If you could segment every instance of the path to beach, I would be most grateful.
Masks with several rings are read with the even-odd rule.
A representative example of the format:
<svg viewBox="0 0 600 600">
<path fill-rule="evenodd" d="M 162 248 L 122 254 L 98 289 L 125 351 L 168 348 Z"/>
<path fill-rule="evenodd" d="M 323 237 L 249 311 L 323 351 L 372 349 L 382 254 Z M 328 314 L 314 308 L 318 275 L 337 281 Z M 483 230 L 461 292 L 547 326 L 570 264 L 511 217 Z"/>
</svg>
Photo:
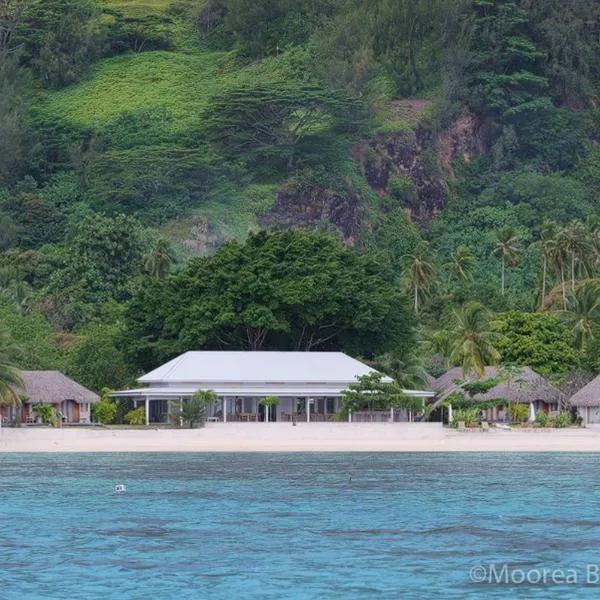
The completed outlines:
<svg viewBox="0 0 600 600">
<path fill-rule="evenodd" d="M 43 428 L 0 429 L 0 452 L 249 452 L 254 451 L 271 452 L 380 451 L 411 452 L 458 452 L 462 451 L 493 452 L 511 451 L 516 452 L 538 451 L 543 452 L 569 451 L 578 452 L 600 452 L 600 428 L 556 430 L 541 430 L 533 432 L 500 431 L 463 433 L 444 428 L 438 423 L 357 424 L 341 423 L 298 423 L 297 427 L 289 423 L 210 423 L 204 429 L 186 430 L 153 429 L 147 430 L 72 428 L 57 429 Z"/>
</svg>

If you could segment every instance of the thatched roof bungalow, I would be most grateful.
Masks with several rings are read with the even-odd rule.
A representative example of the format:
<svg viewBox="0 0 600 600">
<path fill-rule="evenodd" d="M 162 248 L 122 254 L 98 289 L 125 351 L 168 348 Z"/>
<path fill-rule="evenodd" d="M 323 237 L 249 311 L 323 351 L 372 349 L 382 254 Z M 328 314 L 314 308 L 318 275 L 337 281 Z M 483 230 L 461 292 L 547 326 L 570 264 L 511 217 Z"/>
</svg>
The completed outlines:
<svg viewBox="0 0 600 600">
<path fill-rule="evenodd" d="M 100 400 L 98 395 L 58 371 L 29 371 L 25 370 L 19 372 L 24 384 L 24 388 L 17 391 L 22 398 L 22 406 L 18 416 L 15 407 L 3 407 L 2 416 L 4 421 L 10 421 L 18 417 L 25 422 L 36 422 L 37 418 L 33 409 L 36 404 L 54 404 L 64 423 L 85 423 L 90 422 L 90 405 Z"/>
<path fill-rule="evenodd" d="M 577 408 L 578 412 L 582 419 L 584 424 L 589 424 L 600 423 L 600 377 L 599 375 L 573 395 L 569 400 L 570 405 Z"/>
<path fill-rule="evenodd" d="M 536 410 L 541 410 L 545 412 L 558 411 L 563 394 L 545 378 L 528 367 L 522 367 L 515 370 L 514 374 L 507 376 L 502 376 L 501 370 L 496 367 L 488 366 L 485 370 L 485 376 L 482 380 L 499 376 L 503 379 L 495 386 L 486 392 L 477 394 L 471 398 L 475 401 L 498 401 L 497 408 L 489 411 L 488 419 L 495 420 L 503 415 L 503 404 L 512 403 L 533 404 Z M 457 367 L 451 369 L 436 380 L 433 389 L 439 393 L 443 393 L 455 386 L 457 381 L 464 381 L 461 369 Z M 470 398 L 466 393 L 465 397 Z"/>
</svg>

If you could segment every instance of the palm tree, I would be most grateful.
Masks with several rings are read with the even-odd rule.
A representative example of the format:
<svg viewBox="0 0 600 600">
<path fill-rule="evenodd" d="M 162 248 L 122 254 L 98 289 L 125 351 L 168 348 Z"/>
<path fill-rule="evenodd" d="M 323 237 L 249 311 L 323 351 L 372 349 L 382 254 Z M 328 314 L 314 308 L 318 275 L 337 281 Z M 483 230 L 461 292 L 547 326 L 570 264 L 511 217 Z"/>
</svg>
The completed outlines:
<svg viewBox="0 0 600 600">
<path fill-rule="evenodd" d="M 585 350 L 594 337 L 594 331 L 600 323 L 600 284 L 593 282 L 587 282 L 579 287 L 576 291 L 569 296 L 568 311 L 566 314 L 567 320 L 573 328 L 573 346 L 579 350 Z"/>
<path fill-rule="evenodd" d="M 542 310 L 545 305 L 545 301 L 547 285 L 547 274 L 549 265 L 554 262 L 557 251 L 559 228 L 555 221 L 545 219 L 541 226 L 539 244 L 542 256 L 542 285 L 540 307 Z"/>
<path fill-rule="evenodd" d="M 472 270 L 476 262 L 476 258 L 469 246 L 462 245 L 457 247 L 451 256 L 449 261 L 445 265 L 458 280 L 459 282 L 464 283 L 472 282 L 473 280 Z"/>
<path fill-rule="evenodd" d="M 209 407 L 217 401 L 217 396 L 215 392 L 211 390 L 198 390 L 189 398 L 187 402 L 169 402 L 169 406 L 174 410 L 168 414 L 175 423 L 180 422 L 180 424 L 186 423 L 190 429 L 194 428 L 195 423 L 204 426 Z"/>
<path fill-rule="evenodd" d="M 413 294 L 413 306 L 415 314 L 419 312 L 419 298 L 429 291 L 433 285 L 436 277 L 436 269 L 435 264 L 431 258 L 429 244 L 423 243 L 414 250 L 413 254 L 404 256 L 405 272 L 405 280 L 407 286 Z"/>
<path fill-rule="evenodd" d="M 175 262 L 175 254 L 168 240 L 161 238 L 156 241 L 154 246 L 148 253 L 144 255 L 143 260 L 144 267 L 150 276 L 159 279 L 166 277 L 169 273 L 173 263 Z"/>
<path fill-rule="evenodd" d="M 576 265 L 583 265 L 585 261 L 585 257 L 590 246 L 588 240 L 588 233 L 584 224 L 579 220 L 574 220 L 565 227 L 562 237 L 562 243 L 569 254 L 570 264 L 571 292 L 575 292 Z"/>
<path fill-rule="evenodd" d="M 420 359 L 413 353 L 401 357 L 390 354 L 386 354 L 374 364 L 375 368 L 386 373 L 390 376 L 403 388 L 412 389 L 426 388 L 429 384 L 428 375 Z"/>
<path fill-rule="evenodd" d="M 505 271 L 507 266 L 510 267 L 515 265 L 517 261 L 517 257 L 519 249 L 520 238 L 513 227 L 506 226 L 496 232 L 497 244 L 492 252 L 501 256 L 501 292 L 503 296 L 505 292 Z"/>
<path fill-rule="evenodd" d="M 18 352 L 18 348 L 13 344 L 9 335 L 6 331 L 0 331 L 0 405 L 18 406 L 22 402 L 17 390 L 19 388 L 23 388 L 24 384 L 14 363 L 14 358 Z"/>
<path fill-rule="evenodd" d="M 482 304 L 475 302 L 467 302 L 461 307 L 454 310 L 454 323 L 452 328 L 449 332 L 452 348 L 450 362 L 461 367 L 463 374 L 465 378 L 473 374 L 480 377 L 484 375 L 486 366 L 498 363 L 500 356 L 493 344 L 496 336 L 492 331 L 490 325 L 490 313 Z"/>
<path fill-rule="evenodd" d="M 564 228 L 558 231 L 555 245 L 553 251 L 549 256 L 552 265 L 558 274 L 560 278 L 563 302 L 563 310 L 567 310 L 566 278 L 565 273 L 567 266 L 569 257 L 564 237 Z"/>
<path fill-rule="evenodd" d="M 590 276 L 594 275 L 600 265 L 600 216 L 594 214 L 589 216 L 586 220 L 585 225 L 588 233 L 590 259 L 586 263 L 590 270 Z"/>
</svg>

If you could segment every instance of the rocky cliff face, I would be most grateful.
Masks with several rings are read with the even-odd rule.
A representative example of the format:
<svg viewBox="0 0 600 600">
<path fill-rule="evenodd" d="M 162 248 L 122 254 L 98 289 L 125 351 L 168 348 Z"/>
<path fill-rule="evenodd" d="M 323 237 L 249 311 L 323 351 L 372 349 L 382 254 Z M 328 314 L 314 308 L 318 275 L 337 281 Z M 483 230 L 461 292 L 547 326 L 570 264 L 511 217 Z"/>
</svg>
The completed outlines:
<svg viewBox="0 0 600 600">
<path fill-rule="evenodd" d="M 477 120 L 473 115 L 465 114 L 459 118 L 435 140 L 430 139 L 428 131 L 417 122 L 411 131 L 396 132 L 378 136 L 371 140 L 361 142 L 354 147 L 353 156 L 369 184 L 379 196 L 388 195 L 397 200 L 414 221 L 421 223 L 429 221 L 442 211 L 448 200 L 446 181 L 454 176 L 452 164 L 458 156 L 467 162 L 476 154 L 484 150 Z"/>
<path fill-rule="evenodd" d="M 274 206 L 267 216 L 263 217 L 262 224 L 271 229 L 295 227 L 317 228 L 321 227 L 339 232 L 346 243 L 353 244 L 365 218 L 365 207 L 359 192 L 349 179 L 342 182 L 342 185 L 335 188 L 322 186 L 317 183 L 290 181 L 283 184 L 276 195 Z"/>
<path fill-rule="evenodd" d="M 480 122 L 473 114 L 465 112 L 453 122 L 451 126 L 440 135 L 438 139 L 438 151 L 439 163 L 444 177 L 449 178 L 454 177 L 454 173 L 452 167 L 452 163 L 458 158 L 462 158 L 465 162 L 469 162 L 473 156 L 488 151 L 487 146 Z"/>
<path fill-rule="evenodd" d="M 426 222 L 440 213 L 447 201 L 446 186 L 437 163 L 437 155 L 433 152 L 424 152 L 420 128 L 412 132 L 400 132 L 382 135 L 355 146 L 353 154 L 369 184 L 379 196 L 390 195 L 399 201 L 415 222 Z M 399 186 L 404 187 L 404 191 L 395 189 Z"/>
<path fill-rule="evenodd" d="M 431 139 L 430 132 L 415 119 L 412 129 L 383 134 L 372 139 L 359 142 L 353 147 L 353 157 L 369 185 L 379 197 L 387 196 L 402 207 L 414 222 L 423 225 L 439 214 L 447 204 L 448 196 L 446 182 L 454 176 L 451 164 L 458 158 L 468 161 L 477 153 L 484 151 L 477 120 L 473 115 L 464 114 L 436 139 Z M 331 185 L 309 180 L 293 179 L 282 184 L 276 196 L 272 210 L 262 220 L 262 226 L 275 229 L 297 226 L 309 228 L 321 227 L 339 232 L 347 243 L 353 243 L 361 229 L 369 226 L 365 201 L 350 179 Z"/>
</svg>

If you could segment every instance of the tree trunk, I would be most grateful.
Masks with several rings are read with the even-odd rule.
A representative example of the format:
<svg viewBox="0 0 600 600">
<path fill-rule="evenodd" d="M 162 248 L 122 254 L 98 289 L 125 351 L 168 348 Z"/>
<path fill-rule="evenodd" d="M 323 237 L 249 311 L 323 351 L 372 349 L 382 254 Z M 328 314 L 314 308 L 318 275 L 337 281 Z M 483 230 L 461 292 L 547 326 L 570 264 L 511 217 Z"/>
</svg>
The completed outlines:
<svg viewBox="0 0 600 600">
<path fill-rule="evenodd" d="M 416 285 L 414 288 L 414 310 L 415 314 L 418 314 L 418 288 Z"/>
<path fill-rule="evenodd" d="M 566 295 L 566 285 L 563 265 L 561 264 L 560 270 L 561 274 L 562 293 L 563 299 L 563 308 L 566 312 L 567 308 Z"/>
<path fill-rule="evenodd" d="M 571 258 L 571 284 L 572 292 L 575 292 L 575 253 L 576 252 L 572 251 Z"/>
<path fill-rule="evenodd" d="M 544 308 L 545 302 L 546 287 L 547 267 L 547 258 L 545 254 L 544 253 L 543 261 L 542 284 L 541 304 L 540 307 L 543 311 Z"/>
<path fill-rule="evenodd" d="M 505 260 L 504 256 L 502 256 L 501 277 L 501 292 L 503 296 L 505 293 Z"/>
</svg>

